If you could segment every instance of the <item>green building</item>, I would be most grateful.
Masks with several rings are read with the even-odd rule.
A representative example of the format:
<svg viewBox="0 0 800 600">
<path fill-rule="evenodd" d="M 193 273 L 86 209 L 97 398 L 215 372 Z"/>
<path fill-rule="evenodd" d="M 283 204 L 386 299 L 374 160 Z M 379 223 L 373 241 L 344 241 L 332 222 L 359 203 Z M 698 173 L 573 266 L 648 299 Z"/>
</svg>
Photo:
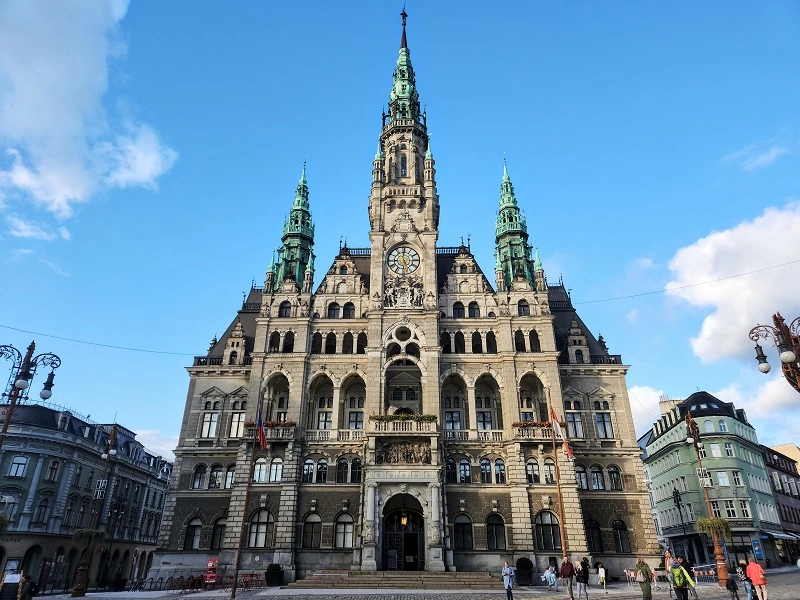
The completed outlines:
<svg viewBox="0 0 800 600">
<path fill-rule="evenodd" d="M 656 518 L 665 543 L 676 554 L 686 556 L 696 565 L 715 563 L 712 540 L 694 530 L 697 518 L 709 516 L 709 505 L 712 516 L 725 518 L 730 524 L 734 535 L 724 543 L 728 567 L 752 556 L 763 564 L 778 564 L 773 534 L 782 532 L 781 522 L 772 493 L 756 433 L 748 421 L 744 411 L 705 392 L 696 392 L 682 402 L 662 400 L 662 416 L 639 442 L 645 452 L 643 459 L 650 476 L 650 486 Z M 700 443 L 699 458 L 693 443 L 688 442 L 687 414 L 691 414 L 699 430 Z"/>
</svg>

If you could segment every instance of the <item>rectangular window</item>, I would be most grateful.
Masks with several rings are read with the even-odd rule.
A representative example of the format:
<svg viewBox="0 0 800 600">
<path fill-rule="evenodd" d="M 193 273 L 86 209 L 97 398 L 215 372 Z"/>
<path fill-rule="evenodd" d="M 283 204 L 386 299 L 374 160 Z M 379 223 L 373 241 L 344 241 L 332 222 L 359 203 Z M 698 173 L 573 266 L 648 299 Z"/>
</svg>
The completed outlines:
<svg viewBox="0 0 800 600">
<path fill-rule="evenodd" d="M 735 505 L 733 500 L 725 500 L 725 509 L 727 518 L 736 518 L 736 512 Z"/>
<path fill-rule="evenodd" d="M 49 465 L 46 477 L 46 481 L 56 481 L 58 475 L 59 465 L 58 461 L 54 460 L 49 463 Z"/>
<path fill-rule="evenodd" d="M 492 413 L 488 411 L 478 411 L 477 414 L 477 423 L 478 429 L 485 430 L 492 430 Z"/>
<path fill-rule="evenodd" d="M 583 436 L 582 425 L 580 413 L 571 413 L 566 413 L 567 425 L 567 435 L 571 438 L 582 438 Z"/>
<path fill-rule="evenodd" d="M 611 439 L 614 437 L 610 413 L 596 413 L 597 434 L 598 438 L 607 439 Z"/>
<path fill-rule="evenodd" d="M 725 443 L 725 452 L 727 457 L 734 457 L 734 452 L 733 447 L 731 443 Z"/>
<path fill-rule="evenodd" d="M 742 484 L 741 475 L 739 471 L 732 471 L 732 475 L 733 483 L 736 486 L 741 486 Z"/>
<path fill-rule="evenodd" d="M 747 500 L 741 500 L 739 501 L 740 509 L 743 518 L 750 518 L 750 515 L 749 504 Z"/>
<path fill-rule="evenodd" d="M 287 413 L 284 411 L 280 411 L 276 413 L 276 420 L 281 422 L 285 422 L 287 419 Z"/>
<path fill-rule="evenodd" d="M 695 516 L 693 506 L 691 503 L 686 503 L 688 504 L 685 504 L 688 520 L 691 521 L 695 520 Z"/>
<path fill-rule="evenodd" d="M 231 419 L 231 423 L 230 428 L 229 437 L 236 438 L 243 437 L 244 433 L 244 427 L 245 413 L 243 412 L 232 413 Z"/>
<path fill-rule="evenodd" d="M 323 430 L 332 429 L 332 412 L 328 411 L 319 411 L 317 417 L 317 429 Z"/>
<path fill-rule="evenodd" d="M 711 501 L 712 513 L 714 518 L 715 517 L 720 518 L 721 514 L 720 510 L 719 503 L 718 501 Z"/>
<path fill-rule="evenodd" d="M 522 421 L 533 421 L 533 412 L 525 412 L 525 411 L 521 413 L 521 417 Z"/>
<path fill-rule="evenodd" d="M 461 430 L 460 415 L 460 411 L 445 411 L 445 429 L 452 430 Z"/>
<path fill-rule="evenodd" d="M 202 423 L 201 433 L 200 437 L 207 438 L 215 437 L 218 419 L 218 413 L 204 413 Z"/>
<path fill-rule="evenodd" d="M 698 451 L 698 455 L 700 459 L 704 459 L 707 458 L 705 448 L 699 448 Z"/>
<path fill-rule="evenodd" d="M 716 458 L 721 457 L 721 453 L 720 446 L 719 444 L 710 444 L 711 454 L 712 457 Z"/>
<path fill-rule="evenodd" d="M 718 471 L 717 474 L 717 481 L 719 486 L 730 486 L 728 477 L 727 472 L 728 471 Z"/>
<path fill-rule="evenodd" d="M 349 416 L 348 425 L 349 429 L 363 429 L 363 412 L 359 411 L 353 411 L 349 412 Z"/>
<path fill-rule="evenodd" d="M 681 476 L 679 480 L 679 487 L 681 492 L 685 492 L 688 491 L 686 476 Z"/>
</svg>

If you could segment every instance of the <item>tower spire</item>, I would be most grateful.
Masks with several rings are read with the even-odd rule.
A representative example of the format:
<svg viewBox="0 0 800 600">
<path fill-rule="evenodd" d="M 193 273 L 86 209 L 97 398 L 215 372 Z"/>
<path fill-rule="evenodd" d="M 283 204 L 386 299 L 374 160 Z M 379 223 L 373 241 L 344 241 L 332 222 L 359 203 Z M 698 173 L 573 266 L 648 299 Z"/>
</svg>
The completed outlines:
<svg viewBox="0 0 800 600">
<path fill-rule="evenodd" d="M 531 257 L 532 249 L 528 242 L 528 235 L 526 219 L 522 214 L 516 199 L 513 185 L 508 172 L 507 162 L 504 156 L 503 161 L 503 174 L 501 184 L 500 209 L 496 221 L 496 255 L 502 264 L 502 274 L 506 288 L 515 279 L 522 277 L 530 282 L 534 282 L 535 270 L 534 262 Z M 501 270 L 496 268 L 496 273 Z"/>
<path fill-rule="evenodd" d="M 405 11 L 405 5 L 401 13 L 402 21 L 402 31 L 400 47 L 402 49 L 407 49 L 406 25 L 407 14 Z"/>
<path fill-rule="evenodd" d="M 390 122 L 395 122 L 399 119 L 405 120 L 410 119 L 421 123 L 421 112 L 418 92 L 416 88 L 414 71 L 410 59 L 410 52 L 407 45 L 406 28 L 406 13 L 404 9 L 401 14 L 402 20 L 402 32 L 399 53 L 393 77 L 393 87 L 390 95 L 389 110 L 389 116 Z"/>
</svg>

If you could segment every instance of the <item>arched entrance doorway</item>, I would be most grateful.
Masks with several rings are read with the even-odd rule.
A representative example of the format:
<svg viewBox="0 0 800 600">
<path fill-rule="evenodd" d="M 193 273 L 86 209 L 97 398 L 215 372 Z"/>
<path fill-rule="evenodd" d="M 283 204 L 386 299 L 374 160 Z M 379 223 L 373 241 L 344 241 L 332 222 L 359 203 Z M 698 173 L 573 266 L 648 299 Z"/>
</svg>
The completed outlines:
<svg viewBox="0 0 800 600">
<path fill-rule="evenodd" d="M 382 550 L 383 554 L 383 569 L 390 571 L 420 571 L 425 570 L 425 528 L 422 508 L 417 500 L 409 494 L 400 494 L 391 498 L 384 509 Z"/>
</svg>

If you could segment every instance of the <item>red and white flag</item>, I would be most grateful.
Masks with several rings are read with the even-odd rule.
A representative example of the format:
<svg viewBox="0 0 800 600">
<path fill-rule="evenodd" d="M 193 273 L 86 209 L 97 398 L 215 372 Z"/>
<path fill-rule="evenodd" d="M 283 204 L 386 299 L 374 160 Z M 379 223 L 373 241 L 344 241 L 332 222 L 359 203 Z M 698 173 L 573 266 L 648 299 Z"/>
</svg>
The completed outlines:
<svg viewBox="0 0 800 600">
<path fill-rule="evenodd" d="M 262 414 L 262 409 L 263 401 L 260 401 L 258 405 L 257 420 L 257 433 L 259 444 L 262 449 L 265 449 L 267 444 L 266 440 L 265 429 Z"/>
<path fill-rule="evenodd" d="M 558 420 L 558 418 L 553 408 L 551 406 L 551 417 L 553 429 L 557 437 L 559 437 L 562 441 L 563 447 L 565 452 L 570 460 L 574 460 L 574 456 L 571 450 Z"/>
</svg>

